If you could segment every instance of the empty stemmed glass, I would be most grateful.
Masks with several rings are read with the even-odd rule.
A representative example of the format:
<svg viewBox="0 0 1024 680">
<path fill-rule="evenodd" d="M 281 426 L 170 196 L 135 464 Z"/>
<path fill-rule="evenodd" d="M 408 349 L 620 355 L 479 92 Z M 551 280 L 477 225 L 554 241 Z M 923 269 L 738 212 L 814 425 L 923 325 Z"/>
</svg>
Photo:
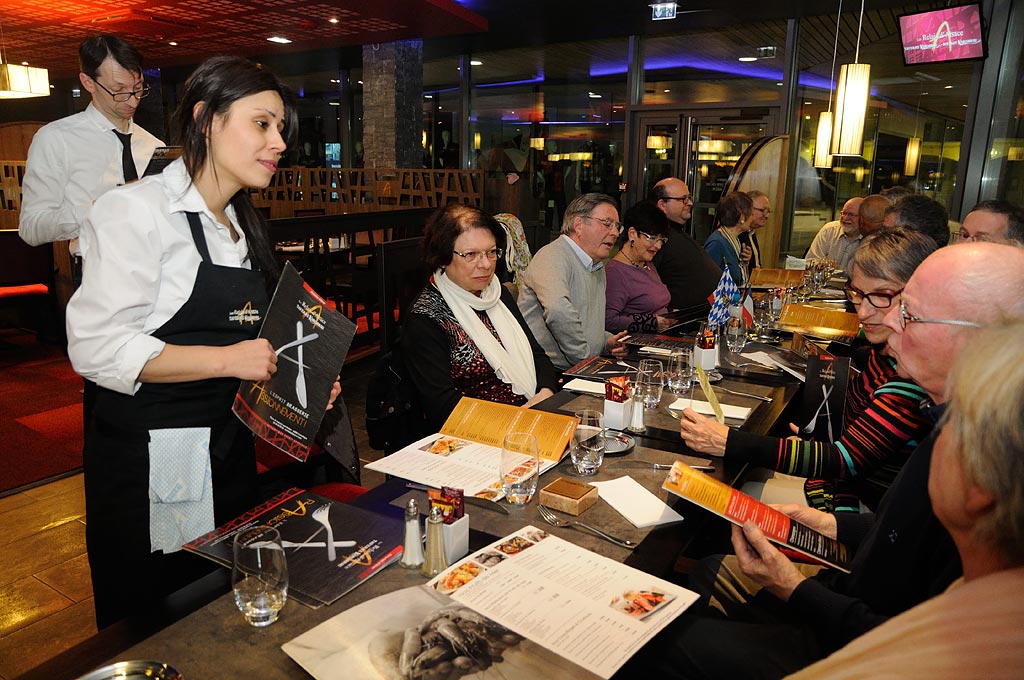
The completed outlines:
<svg viewBox="0 0 1024 680">
<path fill-rule="evenodd" d="M 732 305 L 729 310 L 730 315 L 725 326 L 725 338 L 727 347 L 730 352 L 737 354 L 743 350 L 747 341 L 747 324 L 743 317 L 742 307 L 738 305 Z"/>
</svg>

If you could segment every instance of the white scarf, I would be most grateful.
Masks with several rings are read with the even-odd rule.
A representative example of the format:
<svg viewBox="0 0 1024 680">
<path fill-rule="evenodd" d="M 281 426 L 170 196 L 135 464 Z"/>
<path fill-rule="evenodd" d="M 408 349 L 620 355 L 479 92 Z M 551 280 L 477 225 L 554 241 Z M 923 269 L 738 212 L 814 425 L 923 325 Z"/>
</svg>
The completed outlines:
<svg viewBox="0 0 1024 680">
<path fill-rule="evenodd" d="M 500 300 L 501 286 L 496 277 L 492 277 L 491 281 L 479 297 L 454 283 L 439 268 L 434 275 L 434 281 L 443 298 L 462 327 L 477 346 L 499 379 L 510 385 L 516 394 L 530 398 L 537 393 L 535 365 L 531 346 L 526 334 L 512 313 Z M 501 341 L 499 342 L 478 316 L 475 311 L 485 311 Z"/>
</svg>

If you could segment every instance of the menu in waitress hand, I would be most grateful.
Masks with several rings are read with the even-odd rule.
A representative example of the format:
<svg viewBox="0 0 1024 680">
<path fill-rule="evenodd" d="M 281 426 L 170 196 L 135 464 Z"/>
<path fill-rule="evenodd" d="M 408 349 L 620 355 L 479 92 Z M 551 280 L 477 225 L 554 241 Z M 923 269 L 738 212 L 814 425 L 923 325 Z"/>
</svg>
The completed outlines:
<svg viewBox="0 0 1024 680">
<path fill-rule="evenodd" d="M 234 402 L 233 411 L 256 435 L 302 462 L 308 457 L 314 439 L 328 406 L 331 390 L 342 366 L 356 331 L 356 325 L 344 316 L 329 308 L 325 302 L 302 278 L 291 264 L 286 263 L 259 335 L 270 342 L 278 358 L 276 374 L 266 381 L 242 381 Z M 244 310 L 239 310 L 239 323 L 253 323 Z"/>
</svg>

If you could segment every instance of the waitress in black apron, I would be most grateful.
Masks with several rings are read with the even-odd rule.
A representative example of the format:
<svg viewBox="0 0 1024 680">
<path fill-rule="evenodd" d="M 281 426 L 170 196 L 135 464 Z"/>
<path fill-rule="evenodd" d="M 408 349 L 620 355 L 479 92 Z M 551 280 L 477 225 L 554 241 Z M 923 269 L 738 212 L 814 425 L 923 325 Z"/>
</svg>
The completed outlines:
<svg viewBox="0 0 1024 680">
<path fill-rule="evenodd" d="M 87 520 L 86 535 L 99 628 L 133 613 L 147 613 L 162 597 L 204 573 L 207 561 L 181 551 L 179 547 L 257 504 L 254 439 L 230 411 L 240 379 L 268 379 L 276 370 L 276 356 L 268 341 L 256 338 L 278 270 L 264 224 L 252 205 L 248 189 L 268 186 L 297 119 L 291 97 L 276 77 L 244 58 L 218 57 L 205 62 L 189 77 L 175 118 L 184 154 L 160 174 L 112 191 L 97 199 L 84 230 L 85 274 L 83 284 L 67 306 L 69 353 L 76 370 L 99 385 L 95 408 L 86 429 L 84 461 Z"/>
</svg>

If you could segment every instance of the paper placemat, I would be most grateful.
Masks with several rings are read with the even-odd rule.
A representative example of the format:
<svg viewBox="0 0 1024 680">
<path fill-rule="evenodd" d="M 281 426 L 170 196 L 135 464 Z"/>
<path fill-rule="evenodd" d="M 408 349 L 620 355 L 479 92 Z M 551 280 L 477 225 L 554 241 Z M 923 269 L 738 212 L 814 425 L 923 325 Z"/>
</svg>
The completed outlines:
<svg viewBox="0 0 1024 680">
<path fill-rule="evenodd" d="M 599 497 L 603 499 L 637 528 L 643 528 L 682 521 L 683 517 L 636 481 L 627 475 L 611 481 L 592 481 L 591 484 L 599 488 Z"/>
</svg>

